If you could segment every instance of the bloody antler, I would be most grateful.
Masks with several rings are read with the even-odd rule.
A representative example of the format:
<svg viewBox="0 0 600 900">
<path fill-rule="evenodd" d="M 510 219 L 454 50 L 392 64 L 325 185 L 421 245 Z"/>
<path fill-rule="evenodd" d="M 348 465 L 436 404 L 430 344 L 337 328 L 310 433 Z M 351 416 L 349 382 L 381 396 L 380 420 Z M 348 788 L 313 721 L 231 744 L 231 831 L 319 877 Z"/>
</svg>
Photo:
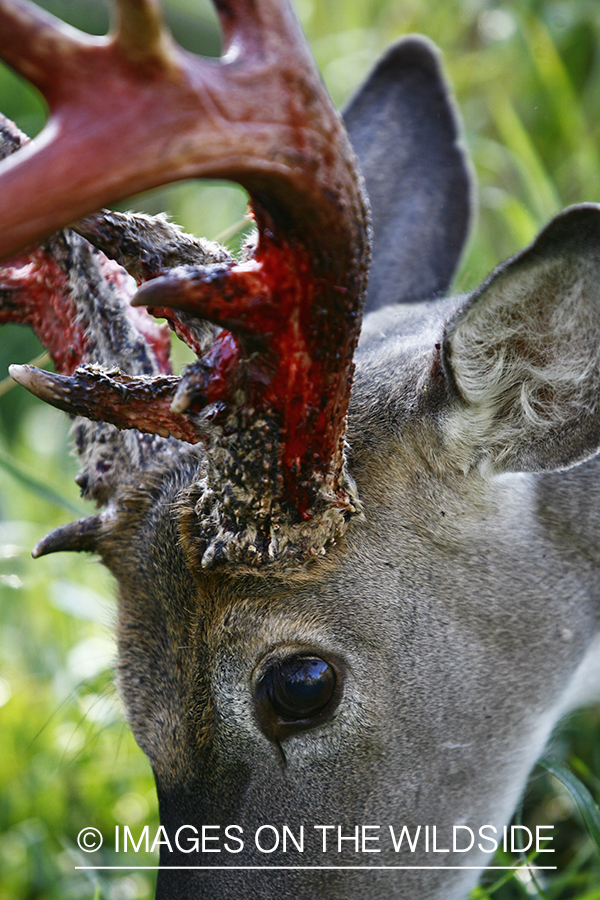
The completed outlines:
<svg viewBox="0 0 600 900">
<path fill-rule="evenodd" d="M 305 558 L 339 535 L 358 505 L 342 459 L 345 422 L 369 256 L 368 212 L 353 154 L 339 116 L 332 107 L 289 3 L 270 0 L 215 2 L 225 38 L 221 61 L 199 59 L 177 47 L 166 30 L 154 0 L 118 0 L 119 22 L 113 37 L 99 40 L 76 32 L 20 0 L 0 0 L 0 55 L 45 94 L 51 116 L 41 136 L 0 165 L 0 254 L 7 255 L 109 202 L 168 181 L 193 176 L 226 177 L 240 182 L 249 192 L 259 235 L 253 254 L 239 262 L 225 256 L 215 261 L 178 267 L 132 267 L 143 285 L 133 301 L 166 318 L 201 357 L 179 380 L 162 375 L 138 377 L 79 369 L 63 378 L 27 371 L 19 377 L 30 389 L 68 411 L 129 428 L 208 442 L 211 451 L 193 495 L 198 548 L 205 564 L 220 557 L 253 563 L 283 557 Z M 127 266 L 117 235 L 126 233 L 122 222 L 101 217 L 82 231 L 98 246 Z M 194 338 L 201 319 L 223 328 L 207 350 Z M 214 538 L 205 540 L 209 522 Z"/>
</svg>

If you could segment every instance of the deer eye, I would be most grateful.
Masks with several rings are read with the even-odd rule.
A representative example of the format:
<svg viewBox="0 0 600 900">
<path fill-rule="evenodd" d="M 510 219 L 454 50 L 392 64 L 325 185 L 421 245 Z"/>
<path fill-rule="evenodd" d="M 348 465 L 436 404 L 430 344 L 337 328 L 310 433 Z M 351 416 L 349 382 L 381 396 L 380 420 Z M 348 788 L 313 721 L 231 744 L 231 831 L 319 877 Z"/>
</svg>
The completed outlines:
<svg viewBox="0 0 600 900">
<path fill-rule="evenodd" d="M 281 659 L 272 659 L 257 685 L 255 695 L 256 710 L 262 727 L 268 736 L 279 740 L 319 724 L 329 717 L 342 697 L 343 667 L 315 655 L 297 653 Z"/>
<path fill-rule="evenodd" d="M 309 719 L 321 712 L 333 696 L 336 683 L 336 676 L 332 667 L 321 658 L 296 656 L 282 661 L 271 668 L 264 677 L 264 689 L 274 711 L 285 720 Z"/>
</svg>

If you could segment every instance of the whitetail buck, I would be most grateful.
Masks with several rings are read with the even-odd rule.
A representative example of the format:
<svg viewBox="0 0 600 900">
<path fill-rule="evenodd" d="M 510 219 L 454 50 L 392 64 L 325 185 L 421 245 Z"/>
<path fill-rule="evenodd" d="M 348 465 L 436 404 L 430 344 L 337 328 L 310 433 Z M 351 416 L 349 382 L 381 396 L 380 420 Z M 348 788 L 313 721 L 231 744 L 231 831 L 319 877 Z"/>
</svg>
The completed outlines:
<svg viewBox="0 0 600 900">
<path fill-rule="evenodd" d="M 224 33 L 222 60 L 202 60 L 178 48 L 164 27 L 156 0 L 118 0 L 118 24 L 111 38 L 97 40 L 65 28 L 24 0 L 1 0 L 1 56 L 42 91 L 52 111 L 46 130 L 32 144 L 6 123 L 0 189 L 3 320 L 29 323 L 49 349 L 59 375 L 16 366 L 12 376 L 43 399 L 74 415 L 81 490 L 101 511 L 43 537 L 33 554 L 82 549 L 99 554 L 119 583 L 119 682 L 131 727 L 155 772 L 162 822 L 174 848 L 161 847 L 160 898 L 385 898 L 459 900 L 474 885 L 492 847 L 478 836 L 470 851 L 451 850 L 452 826 L 502 828 L 509 820 L 530 771 L 560 716 L 590 697 L 599 684 L 600 545 L 598 539 L 600 416 L 600 207 L 582 204 L 558 215 L 527 250 L 499 268 L 471 296 L 439 300 L 449 286 L 468 227 L 471 191 L 454 115 L 433 49 L 415 37 L 391 47 L 341 119 L 332 107 L 287 0 L 214 0 Z M 226 177 L 248 189 L 258 235 L 238 261 L 220 247 L 184 235 L 163 219 L 94 211 L 127 195 L 189 175 Z M 145 311 L 164 317 L 199 357 L 180 377 L 170 372 L 168 334 Z M 178 828 L 216 826 L 221 856 L 176 848 Z M 302 853 L 290 842 L 265 857 L 251 838 L 264 824 L 305 837 Z M 381 871 L 314 871 L 314 866 L 376 864 Z M 365 845 L 337 841 L 365 825 Z M 405 825 L 416 845 L 394 849 Z M 239 867 L 294 865 L 307 868 L 247 871 Z M 356 352 L 363 304 L 368 312 Z"/>
</svg>

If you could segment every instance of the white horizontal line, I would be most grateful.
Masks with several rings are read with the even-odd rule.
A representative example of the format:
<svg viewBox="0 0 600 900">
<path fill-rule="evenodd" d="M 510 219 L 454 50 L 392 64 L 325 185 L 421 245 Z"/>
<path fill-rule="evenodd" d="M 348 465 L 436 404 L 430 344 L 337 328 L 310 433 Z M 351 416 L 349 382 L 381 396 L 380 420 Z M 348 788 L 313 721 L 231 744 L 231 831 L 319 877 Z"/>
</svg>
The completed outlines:
<svg viewBox="0 0 600 900">
<path fill-rule="evenodd" d="M 390 866 L 345 865 L 341 866 L 327 865 L 320 866 L 284 865 L 272 865 L 268 866 L 252 865 L 236 865 L 178 866 L 76 866 L 75 870 L 217 870 L 221 871 L 226 870 L 334 870 L 479 870 L 494 870 L 509 871 L 523 868 L 523 863 L 512 866 Z M 535 870 L 556 870 L 558 866 L 541 866 L 535 865 Z"/>
</svg>

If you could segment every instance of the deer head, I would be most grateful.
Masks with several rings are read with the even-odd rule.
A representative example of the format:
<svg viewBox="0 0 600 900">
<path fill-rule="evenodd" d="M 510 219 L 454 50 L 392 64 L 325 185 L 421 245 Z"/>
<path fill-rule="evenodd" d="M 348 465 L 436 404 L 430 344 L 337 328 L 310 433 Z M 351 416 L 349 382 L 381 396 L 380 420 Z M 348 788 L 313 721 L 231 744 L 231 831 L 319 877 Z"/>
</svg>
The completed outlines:
<svg viewBox="0 0 600 900">
<path fill-rule="evenodd" d="M 74 416 L 82 493 L 102 507 L 95 516 L 64 526 L 41 540 L 33 555 L 69 549 L 95 551 L 114 574 L 119 588 L 119 682 L 131 726 L 155 773 L 163 825 L 172 845 L 162 847 L 157 895 L 166 898 L 288 896 L 462 898 L 493 848 L 481 835 L 468 850 L 451 846 L 454 827 L 502 829 L 556 721 L 596 682 L 599 553 L 596 522 L 600 436 L 600 207 L 576 206 L 555 218 L 527 250 L 498 269 L 469 297 L 445 299 L 470 220 L 470 186 L 454 114 L 433 48 L 420 37 L 399 42 L 381 60 L 340 120 L 326 94 L 290 6 L 274 0 L 215 2 L 225 42 L 221 61 L 201 60 L 175 46 L 152 0 L 120 0 L 114 34 L 100 41 L 74 32 L 20 0 L 0 2 L 0 53 L 43 92 L 52 111 L 45 131 L 31 143 L 5 123 L 0 184 L 2 318 L 33 326 L 53 357 L 58 374 L 17 366 L 12 375 L 32 392 Z M 96 210 L 128 194 L 191 175 L 229 177 L 247 188 L 258 233 L 239 260 L 216 245 L 183 234 L 166 220 Z M 213 855 L 182 846 L 187 828 L 237 826 L 227 870 L 216 868 Z M 269 866 L 302 865 L 305 869 L 242 872 L 265 861 L 251 839 L 263 825 L 306 835 L 294 860 L 280 846 L 269 855 Z M 372 825 L 381 872 L 317 871 L 316 866 L 365 864 L 358 845 L 340 838 Z M 168 333 L 148 313 L 164 318 L 199 357 L 180 377 L 170 373 Z M 434 860 L 424 831 L 435 826 L 440 837 Z M 404 825 L 415 843 L 397 844 Z M 362 306 L 369 312 L 358 344 Z"/>
</svg>

